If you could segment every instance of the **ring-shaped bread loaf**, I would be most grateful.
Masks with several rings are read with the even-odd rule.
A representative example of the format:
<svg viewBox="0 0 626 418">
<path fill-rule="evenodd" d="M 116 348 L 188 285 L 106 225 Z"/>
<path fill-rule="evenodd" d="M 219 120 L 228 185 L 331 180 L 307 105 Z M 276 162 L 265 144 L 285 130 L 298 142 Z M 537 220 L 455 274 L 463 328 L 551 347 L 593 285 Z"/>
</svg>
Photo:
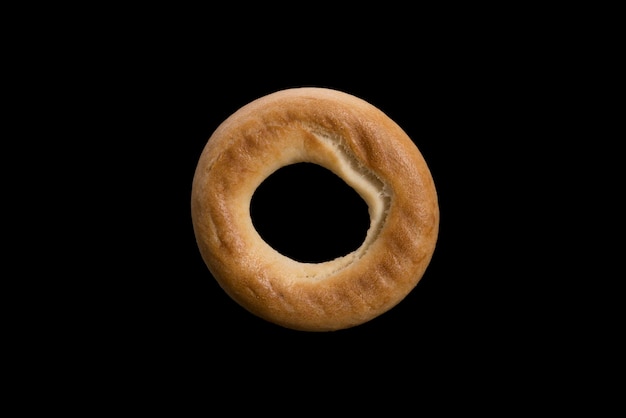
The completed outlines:
<svg viewBox="0 0 626 418">
<path fill-rule="evenodd" d="M 280 326 L 303 331 L 331 331 L 348 328 L 367 322 L 397 305 L 419 282 L 431 260 L 435 248 L 439 226 L 439 206 L 433 178 L 421 153 L 405 132 L 383 112 L 361 98 L 333 89 L 314 87 L 299 87 L 278 91 L 257 99 L 242 107 L 221 123 L 210 137 L 199 158 L 192 184 L 191 214 L 194 231 L 200 254 L 214 278 L 228 295 L 251 313 Z M 298 162 L 315 163 L 332 171 L 360 194 L 368 206 L 371 222 L 365 240 L 359 248 L 344 256 L 322 263 L 301 263 L 281 254 L 264 241 L 253 226 L 250 213 L 251 199 L 258 186 L 277 169 Z"/>
</svg>

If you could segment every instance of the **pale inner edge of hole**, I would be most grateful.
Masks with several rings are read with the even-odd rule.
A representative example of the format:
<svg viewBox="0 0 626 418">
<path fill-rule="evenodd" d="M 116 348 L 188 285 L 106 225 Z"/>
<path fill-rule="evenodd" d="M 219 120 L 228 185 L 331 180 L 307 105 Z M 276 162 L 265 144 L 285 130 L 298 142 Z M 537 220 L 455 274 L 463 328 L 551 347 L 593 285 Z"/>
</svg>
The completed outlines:
<svg viewBox="0 0 626 418">
<path fill-rule="evenodd" d="M 298 280 L 322 280 L 335 274 L 361 259 L 367 252 L 372 243 L 376 240 L 384 225 L 391 201 L 391 191 L 384 181 L 373 172 L 362 164 L 347 151 L 340 137 L 323 131 L 318 127 L 309 127 L 310 131 L 319 139 L 322 144 L 329 148 L 334 158 L 329 159 L 323 166 L 336 174 L 359 194 L 367 204 L 370 218 L 370 224 L 364 240 L 360 247 L 348 254 L 329 261 L 318 263 L 302 263 L 278 253 L 276 254 L 285 258 L 280 261 L 288 266 L 291 273 L 291 279 Z M 306 163 L 306 158 L 301 160 Z"/>
</svg>

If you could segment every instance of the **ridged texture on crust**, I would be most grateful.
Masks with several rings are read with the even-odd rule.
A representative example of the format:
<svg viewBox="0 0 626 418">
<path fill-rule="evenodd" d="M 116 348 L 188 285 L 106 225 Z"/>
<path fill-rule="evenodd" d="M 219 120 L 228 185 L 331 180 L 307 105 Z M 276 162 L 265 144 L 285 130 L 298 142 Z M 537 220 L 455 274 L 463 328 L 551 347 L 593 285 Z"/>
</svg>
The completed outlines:
<svg viewBox="0 0 626 418">
<path fill-rule="evenodd" d="M 191 209 L 194 230 L 201 255 L 211 273 L 228 295 L 253 314 L 284 327 L 307 331 L 331 331 L 356 326 L 372 319 L 394 307 L 415 287 L 427 268 L 435 248 L 439 223 L 439 211 L 435 186 L 427 165 L 417 147 L 400 127 L 380 110 L 359 98 L 336 90 L 306 87 L 283 90 L 260 98 L 241 108 L 223 122 L 209 139 L 199 159 L 193 181 Z M 325 263 L 313 264 L 297 262 L 278 253 L 261 239 L 250 220 L 250 201 L 255 190 L 270 174 L 283 166 L 298 162 L 313 162 L 328 168 L 354 187 L 369 205 L 372 224 L 363 245 L 353 253 Z"/>
</svg>

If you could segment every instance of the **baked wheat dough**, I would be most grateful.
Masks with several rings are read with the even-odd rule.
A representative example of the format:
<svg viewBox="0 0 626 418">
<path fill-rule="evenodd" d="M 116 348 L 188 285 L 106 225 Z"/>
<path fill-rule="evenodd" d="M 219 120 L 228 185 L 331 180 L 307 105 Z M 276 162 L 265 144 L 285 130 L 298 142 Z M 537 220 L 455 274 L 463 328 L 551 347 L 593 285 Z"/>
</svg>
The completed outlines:
<svg viewBox="0 0 626 418">
<path fill-rule="evenodd" d="M 375 106 L 351 94 L 327 88 L 301 87 L 278 91 L 257 99 L 239 109 L 219 125 L 209 139 L 199 158 L 192 183 L 191 212 L 194 231 L 200 253 L 210 272 L 228 295 L 251 313 L 280 326 L 301 331 L 333 331 L 360 325 L 384 313 L 399 303 L 417 284 L 427 269 L 436 246 L 439 224 L 439 209 L 435 185 L 427 164 L 415 144 L 399 126 Z M 255 190 L 268 176 L 280 168 L 298 162 L 316 163 L 332 171 L 358 192 L 368 205 L 371 222 L 363 245 L 347 255 L 323 263 L 302 263 L 282 255 L 265 242 L 254 228 L 250 214 L 250 203 Z"/>
</svg>

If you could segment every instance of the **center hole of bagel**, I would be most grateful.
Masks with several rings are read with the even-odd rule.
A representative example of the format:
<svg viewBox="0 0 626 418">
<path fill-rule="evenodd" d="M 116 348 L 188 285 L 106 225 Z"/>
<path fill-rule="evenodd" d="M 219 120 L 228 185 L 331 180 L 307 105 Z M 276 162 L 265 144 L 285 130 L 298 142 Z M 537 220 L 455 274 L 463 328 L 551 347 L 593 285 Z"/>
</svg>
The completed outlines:
<svg viewBox="0 0 626 418">
<path fill-rule="evenodd" d="M 329 261 L 358 249 L 364 241 L 370 224 L 370 219 L 367 204 L 356 191 L 331 171 L 314 163 L 297 163 L 280 168 L 271 175 L 257 188 L 251 200 L 250 213 L 253 224 L 260 236 L 278 252 L 297 261 L 313 263 Z"/>
</svg>

